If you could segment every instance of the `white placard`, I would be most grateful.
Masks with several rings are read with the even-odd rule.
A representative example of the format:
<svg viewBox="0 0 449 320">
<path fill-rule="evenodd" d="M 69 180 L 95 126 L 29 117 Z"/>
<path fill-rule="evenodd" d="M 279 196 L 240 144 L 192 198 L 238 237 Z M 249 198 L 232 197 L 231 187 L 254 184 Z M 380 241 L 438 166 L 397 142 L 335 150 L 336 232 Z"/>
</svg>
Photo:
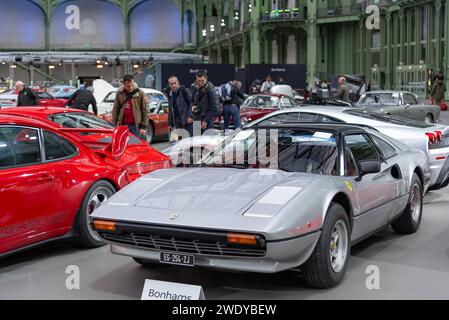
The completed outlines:
<svg viewBox="0 0 449 320">
<path fill-rule="evenodd" d="M 205 300 L 204 292 L 201 286 L 187 285 L 185 284 L 166 282 L 151 280 L 146 279 L 144 287 L 142 294 L 141 300 L 182 300 L 186 301 L 193 300 Z"/>
</svg>

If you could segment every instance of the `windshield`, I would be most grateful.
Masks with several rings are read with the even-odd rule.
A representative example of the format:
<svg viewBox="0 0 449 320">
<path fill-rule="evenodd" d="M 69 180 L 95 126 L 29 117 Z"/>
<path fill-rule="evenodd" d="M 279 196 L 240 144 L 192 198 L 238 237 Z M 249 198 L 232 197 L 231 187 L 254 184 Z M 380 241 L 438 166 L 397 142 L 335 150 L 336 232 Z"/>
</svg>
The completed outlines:
<svg viewBox="0 0 449 320">
<path fill-rule="evenodd" d="M 60 125 L 65 128 L 88 129 L 113 129 L 114 127 L 106 121 L 90 113 L 77 112 L 75 113 L 63 113 L 49 116 L 49 120 L 50 120 Z"/>
<path fill-rule="evenodd" d="M 309 173 L 323 175 L 337 175 L 337 168 L 338 150 L 334 133 L 328 132 L 318 131 L 311 129 L 249 129 L 236 132 L 215 148 L 212 152 L 207 155 L 199 165 L 203 167 L 229 167 L 246 169 L 247 168 L 267 168 L 280 170 L 290 172 L 296 172 Z"/>
<path fill-rule="evenodd" d="M 352 110 L 345 110 L 344 113 L 355 116 L 361 117 L 372 120 L 379 121 L 392 124 L 407 126 L 417 128 L 429 128 L 433 126 L 432 124 L 428 124 L 424 122 L 421 122 L 400 117 L 391 115 L 386 115 L 379 113 L 371 112 L 364 110 L 350 109 Z"/>
<path fill-rule="evenodd" d="M 157 93 L 147 93 L 147 95 L 149 99 L 150 102 L 157 102 L 161 101 L 166 100 L 165 96 L 163 94 Z"/>
<path fill-rule="evenodd" d="M 253 101 L 248 100 L 247 104 L 251 107 L 258 108 L 279 108 L 279 103 L 280 99 L 278 97 L 270 96 L 259 96 L 255 97 L 252 97 L 248 99 L 253 99 Z"/>
<path fill-rule="evenodd" d="M 104 100 L 104 102 L 109 103 L 114 103 L 116 98 L 117 92 L 112 92 L 108 94 Z"/>
<path fill-rule="evenodd" d="M 378 104 L 395 106 L 399 105 L 399 93 L 368 93 L 364 97 L 363 96 L 359 102 L 360 105 L 367 105 Z"/>
</svg>

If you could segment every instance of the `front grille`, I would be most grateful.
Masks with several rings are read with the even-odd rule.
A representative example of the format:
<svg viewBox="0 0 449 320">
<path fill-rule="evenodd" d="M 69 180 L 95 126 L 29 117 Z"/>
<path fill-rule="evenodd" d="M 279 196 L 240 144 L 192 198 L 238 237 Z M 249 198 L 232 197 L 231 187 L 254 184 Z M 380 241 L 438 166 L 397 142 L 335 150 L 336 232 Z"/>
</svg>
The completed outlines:
<svg viewBox="0 0 449 320">
<path fill-rule="evenodd" d="M 195 240 L 181 239 L 170 237 L 136 234 L 134 233 L 120 234 L 100 233 L 100 236 L 104 239 L 111 242 L 135 246 L 141 248 L 165 251 L 170 251 L 189 254 L 212 256 L 241 257 L 264 257 L 266 253 L 266 248 L 237 247 L 218 241 Z"/>
</svg>

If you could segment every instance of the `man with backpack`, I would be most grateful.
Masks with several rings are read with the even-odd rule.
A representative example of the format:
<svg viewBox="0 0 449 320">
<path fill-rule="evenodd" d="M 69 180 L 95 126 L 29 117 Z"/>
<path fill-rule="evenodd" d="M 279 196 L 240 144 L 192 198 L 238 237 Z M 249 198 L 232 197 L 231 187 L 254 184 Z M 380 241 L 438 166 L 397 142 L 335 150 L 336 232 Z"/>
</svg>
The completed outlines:
<svg viewBox="0 0 449 320">
<path fill-rule="evenodd" d="M 118 90 L 112 112 L 112 121 L 115 126 L 128 126 L 130 132 L 137 136 L 142 136 L 146 135 L 146 132 L 149 121 L 149 109 L 148 102 L 149 100 L 146 94 L 138 88 L 138 85 L 134 82 L 134 78 L 130 75 L 126 75 L 123 79 L 123 84 Z"/>
<path fill-rule="evenodd" d="M 241 82 L 234 80 L 220 86 L 220 100 L 223 105 L 224 131 L 229 129 L 230 118 L 232 117 L 233 121 L 234 129 L 237 129 L 241 127 L 240 110 L 240 106 L 243 102 L 245 98 L 243 94 L 240 92 L 241 86 Z"/>
<path fill-rule="evenodd" d="M 178 78 L 176 76 L 172 76 L 168 79 L 168 83 L 170 88 L 167 93 L 168 97 L 169 107 L 169 133 L 173 129 L 183 129 L 188 131 L 190 136 L 194 135 L 193 134 L 192 126 L 193 122 L 193 115 L 191 110 L 192 96 L 190 90 L 185 87 L 180 85 Z"/>
</svg>

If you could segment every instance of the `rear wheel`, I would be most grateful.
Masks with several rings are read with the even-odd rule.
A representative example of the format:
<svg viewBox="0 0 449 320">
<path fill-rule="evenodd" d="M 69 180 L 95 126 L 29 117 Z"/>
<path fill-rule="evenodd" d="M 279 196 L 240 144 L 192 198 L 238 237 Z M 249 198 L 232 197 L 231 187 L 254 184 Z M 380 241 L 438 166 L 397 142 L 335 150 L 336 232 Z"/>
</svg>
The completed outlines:
<svg viewBox="0 0 449 320">
<path fill-rule="evenodd" d="M 430 124 L 434 123 L 433 115 L 431 114 L 427 114 L 425 117 L 424 122 Z"/>
<path fill-rule="evenodd" d="M 332 203 L 328 211 L 321 235 L 317 244 L 310 258 L 302 267 L 304 277 L 307 285 L 317 288 L 327 288 L 335 286 L 343 280 L 347 268 L 350 248 L 350 223 L 346 211 L 340 204 Z"/>
<path fill-rule="evenodd" d="M 75 227 L 77 231 L 77 236 L 75 240 L 79 246 L 87 248 L 96 248 L 104 245 L 105 243 L 91 225 L 92 222 L 91 215 L 102 203 L 111 197 L 115 192 L 115 188 L 111 183 L 102 180 L 97 182 L 89 189 L 84 198 L 78 212 L 75 223 Z"/>
<path fill-rule="evenodd" d="M 407 206 L 404 211 L 398 219 L 391 224 L 391 225 L 395 232 L 403 234 L 410 234 L 414 233 L 419 229 L 421 222 L 422 218 L 423 200 L 423 189 L 422 184 L 417 174 L 414 172 L 411 185 L 409 198 Z"/>
</svg>

